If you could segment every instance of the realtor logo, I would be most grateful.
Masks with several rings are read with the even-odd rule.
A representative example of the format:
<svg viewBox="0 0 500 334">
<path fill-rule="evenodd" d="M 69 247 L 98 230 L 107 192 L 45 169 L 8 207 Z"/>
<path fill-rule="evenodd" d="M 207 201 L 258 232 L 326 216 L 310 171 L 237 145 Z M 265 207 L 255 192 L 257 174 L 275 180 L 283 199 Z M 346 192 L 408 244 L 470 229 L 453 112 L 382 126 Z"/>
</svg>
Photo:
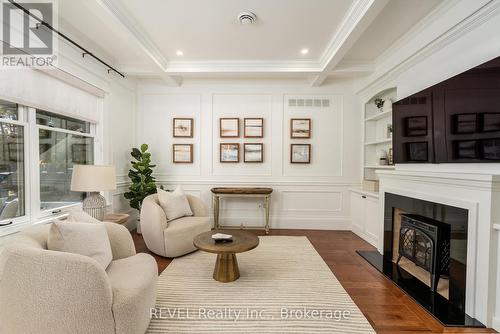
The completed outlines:
<svg viewBox="0 0 500 334">
<path fill-rule="evenodd" d="M 54 27 L 57 17 L 55 11 L 55 6 L 54 2 L 49 0 L 41 1 L 32 0 L 29 2 L 25 2 L 9 0 L 1 0 L 2 35 L 2 46 L 1 67 L 6 68 L 14 68 L 47 67 L 55 65 L 57 57 L 55 51 L 57 43 L 57 34 L 49 27 Z"/>
</svg>

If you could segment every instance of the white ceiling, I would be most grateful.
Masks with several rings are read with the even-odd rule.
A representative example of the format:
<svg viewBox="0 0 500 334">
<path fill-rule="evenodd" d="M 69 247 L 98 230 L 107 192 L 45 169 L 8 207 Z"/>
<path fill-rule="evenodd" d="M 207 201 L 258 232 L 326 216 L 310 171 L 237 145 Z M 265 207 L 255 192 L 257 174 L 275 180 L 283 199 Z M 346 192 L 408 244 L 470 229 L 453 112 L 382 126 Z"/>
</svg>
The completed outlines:
<svg viewBox="0 0 500 334">
<path fill-rule="evenodd" d="M 168 81 L 175 76 L 205 77 L 231 73 L 256 76 L 288 75 L 299 76 L 309 79 L 316 75 L 316 83 L 321 84 L 325 77 L 336 71 L 344 75 L 349 72 L 364 73 L 378 56 L 434 8 L 441 0 L 377 0 L 373 1 L 363 0 L 83 0 L 59 0 L 59 29 L 112 63 L 127 74 L 134 76 L 159 76 Z M 250 26 L 238 24 L 237 16 L 240 11 L 251 11 L 257 15 L 257 21 Z M 305 55 L 299 51 L 306 47 L 310 52 Z M 175 55 L 178 50 L 184 51 L 182 56 Z"/>
<path fill-rule="evenodd" d="M 441 2 L 443 0 L 392 0 L 384 9 L 356 43 L 348 52 L 345 59 L 354 60 L 372 61 L 382 54 L 392 44 Z"/>
</svg>

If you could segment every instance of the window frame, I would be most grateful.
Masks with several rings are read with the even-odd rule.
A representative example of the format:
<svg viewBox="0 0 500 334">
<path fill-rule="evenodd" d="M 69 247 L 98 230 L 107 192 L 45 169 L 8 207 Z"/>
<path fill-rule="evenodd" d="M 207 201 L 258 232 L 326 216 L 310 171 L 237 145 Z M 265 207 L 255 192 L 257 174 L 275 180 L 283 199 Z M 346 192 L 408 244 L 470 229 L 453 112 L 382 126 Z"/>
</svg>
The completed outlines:
<svg viewBox="0 0 500 334">
<path fill-rule="evenodd" d="M 5 223 L 12 222 L 12 224 L 0 227 L 0 236 L 6 235 L 18 231 L 20 227 L 30 224 L 30 216 L 31 198 L 28 186 L 28 181 L 30 170 L 30 154 L 27 143 L 29 143 L 29 126 L 26 117 L 26 113 L 25 106 L 18 104 L 18 115 L 17 120 L 15 120 L 0 118 L 0 123 L 5 124 L 10 124 L 22 127 L 23 131 L 24 149 L 23 147 L 24 159 L 24 165 L 23 163 L 24 173 L 24 215 L 8 219 L 1 220 L 0 223 Z"/>
<path fill-rule="evenodd" d="M 40 185 L 39 142 L 39 130 L 42 129 L 50 131 L 91 138 L 93 142 L 93 150 L 94 164 L 98 164 L 102 159 L 102 151 L 100 144 L 99 135 L 102 135 L 102 127 L 97 123 L 90 122 L 90 133 L 80 132 L 37 124 L 36 119 L 36 114 L 37 108 L 24 105 L 18 103 L 18 120 L 13 120 L 0 118 L 0 123 L 7 123 L 23 127 L 24 149 L 24 201 L 25 211 L 23 216 L 7 219 L 0 222 L 3 223 L 12 221 L 12 224 L 5 226 L 0 226 L 0 237 L 17 232 L 30 225 L 34 224 L 43 223 L 55 218 L 60 218 L 66 216 L 71 209 L 82 206 L 81 202 L 62 206 L 45 210 L 41 210 Z M 59 115 L 65 116 L 60 113 L 55 112 L 51 110 L 44 109 L 42 110 Z"/>
<path fill-rule="evenodd" d="M 75 207 L 81 206 L 83 203 L 78 203 L 70 204 L 44 210 L 41 209 L 40 185 L 40 164 L 38 163 L 39 159 L 39 130 L 41 129 L 49 131 L 92 138 L 93 142 L 93 146 L 94 164 L 95 164 L 97 156 L 96 143 L 96 124 L 91 123 L 89 133 L 74 131 L 55 127 L 51 127 L 44 125 L 36 124 L 36 114 L 37 108 L 29 108 L 28 112 L 30 118 L 30 123 L 32 126 L 33 135 L 32 146 L 33 154 L 35 154 L 37 163 L 34 169 L 34 173 L 32 174 L 33 180 L 32 184 L 36 185 L 36 189 L 32 189 L 33 193 L 32 209 L 34 220 L 44 220 L 56 214 L 63 214 Z M 49 110 L 43 110 L 50 112 Z"/>
</svg>

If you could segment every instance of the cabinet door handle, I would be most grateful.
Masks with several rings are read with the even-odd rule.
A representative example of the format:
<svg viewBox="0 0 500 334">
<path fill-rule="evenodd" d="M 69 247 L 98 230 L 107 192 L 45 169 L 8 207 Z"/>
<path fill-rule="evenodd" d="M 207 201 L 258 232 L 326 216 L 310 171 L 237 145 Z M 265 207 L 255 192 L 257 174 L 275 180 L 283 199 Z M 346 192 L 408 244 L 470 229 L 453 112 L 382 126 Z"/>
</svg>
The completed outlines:
<svg viewBox="0 0 500 334">
<path fill-rule="evenodd" d="M 56 214 L 61 212 L 63 210 L 60 209 L 55 210 L 51 211 L 52 214 Z"/>
<path fill-rule="evenodd" d="M 11 221 L 9 222 L 0 224 L 0 227 L 7 226 L 13 224 L 13 222 Z"/>
<path fill-rule="evenodd" d="M 366 196 L 364 195 L 360 196 L 365 199 L 366 199 Z"/>
</svg>

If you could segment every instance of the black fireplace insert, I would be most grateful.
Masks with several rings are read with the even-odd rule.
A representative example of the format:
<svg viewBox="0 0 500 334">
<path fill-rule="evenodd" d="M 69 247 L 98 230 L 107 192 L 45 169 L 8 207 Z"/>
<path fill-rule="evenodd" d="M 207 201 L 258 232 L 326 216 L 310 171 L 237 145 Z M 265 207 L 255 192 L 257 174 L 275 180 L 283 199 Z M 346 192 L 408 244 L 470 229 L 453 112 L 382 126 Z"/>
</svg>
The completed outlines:
<svg viewBox="0 0 500 334">
<path fill-rule="evenodd" d="M 482 323 L 465 313 L 467 259 L 468 219 L 468 210 L 443 204 L 427 201 L 385 192 L 384 215 L 383 254 L 376 251 L 357 251 L 360 255 L 378 270 L 397 285 L 438 320 L 446 326 L 485 327 Z M 403 256 L 413 260 L 416 264 L 436 275 L 435 282 L 430 286 L 396 263 L 400 248 L 393 243 L 400 241 L 401 233 L 409 238 L 406 248 L 402 250 Z M 449 285 L 447 298 L 436 291 L 439 275 L 447 275 Z M 396 218 L 400 218 L 400 223 L 396 224 Z M 405 233 L 411 228 L 414 232 Z M 433 226 L 440 226 L 436 230 Z M 448 243 L 442 240 L 449 239 Z"/>
<path fill-rule="evenodd" d="M 449 275 L 450 236 L 450 225 L 442 222 L 419 215 L 413 214 L 401 214 L 401 225 L 399 231 L 399 241 L 398 258 L 396 262 L 398 265 L 403 256 L 430 273 L 431 277 L 431 291 L 436 292 L 439 280 L 442 275 Z"/>
</svg>

